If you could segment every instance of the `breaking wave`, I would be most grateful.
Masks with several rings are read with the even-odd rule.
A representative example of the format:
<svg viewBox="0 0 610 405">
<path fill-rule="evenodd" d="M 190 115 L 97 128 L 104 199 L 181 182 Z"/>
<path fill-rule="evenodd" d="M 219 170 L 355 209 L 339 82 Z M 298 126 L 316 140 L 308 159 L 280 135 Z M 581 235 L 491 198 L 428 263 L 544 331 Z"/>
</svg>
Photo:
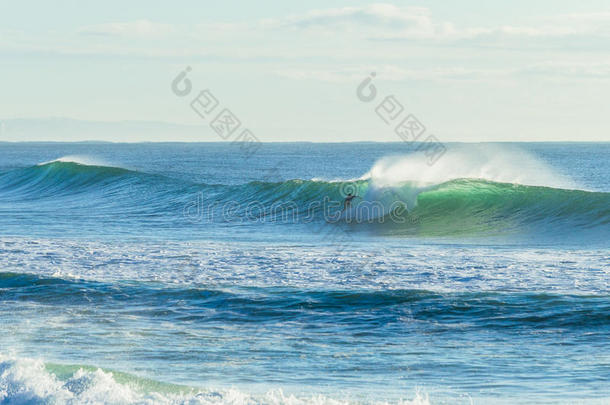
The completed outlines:
<svg viewBox="0 0 610 405">
<path fill-rule="evenodd" d="M 380 161 L 362 178 L 350 181 L 290 180 L 279 182 L 256 181 L 240 185 L 193 183 L 157 175 L 115 167 L 84 164 L 67 158 L 0 174 L 0 204 L 5 207 L 28 207 L 32 210 L 78 211 L 95 208 L 96 212 L 138 220 L 182 217 L 190 220 L 205 217 L 217 221 L 228 221 L 226 213 L 239 221 L 316 222 L 340 222 L 386 234 L 401 235 L 482 235 L 533 232 L 608 230 L 610 222 L 610 193 L 580 190 L 568 187 L 569 180 L 559 178 L 539 163 L 522 158 L 524 170 L 515 170 L 506 160 L 491 159 L 475 164 L 458 164 L 460 160 L 450 155 L 438 166 L 425 171 L 422 162 L 414 158 L 387 158 Z M 344 208 L 344 198 L 351 193 L 357 196 L 351 205 Z"/>
<path fill-rule="evenodd" d="M 201 389 L 165 383 L 138 377 L 125 373 L 111 371 L 93 367 L 49 364 L 39 360 L 0 356 L 0 403 L 13 404 L 49 403 L 76 404 L 228 404 L 236 405 L 247 404 L 299 405 L 314 404 L 329 404 L 336 405 L 353 403 L 353 401 L 342 399 L 334 399 L 320 395 L 313 395 L 309 397 L 300 397 L 290 394 L 286 394 L 280 389 L 273 389 L 263 394 L 251 394 L 233 388 L 227 389 Z M 429 404 L 428 396 L 416 393 L 414 400 L 402 400 L 396 403 L 407 405 L 424 405 Z"/>
</svg>

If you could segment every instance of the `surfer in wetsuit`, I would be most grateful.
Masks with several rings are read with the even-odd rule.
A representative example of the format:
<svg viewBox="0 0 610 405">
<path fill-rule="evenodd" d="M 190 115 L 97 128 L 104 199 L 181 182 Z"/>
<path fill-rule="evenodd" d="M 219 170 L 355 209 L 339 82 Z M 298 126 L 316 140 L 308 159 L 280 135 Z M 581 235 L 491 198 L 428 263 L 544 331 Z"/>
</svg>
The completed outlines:
<svg viewBox="0 0 610 405">
<path fill-rule="evenodd" d="M 351 205 L 351 201 L 358 196 L 356 196 L 351 193 L 349 193 L 345 198 L 344 202 L 344 206 L 342 211 L 344 211 Z"/>
</svg>

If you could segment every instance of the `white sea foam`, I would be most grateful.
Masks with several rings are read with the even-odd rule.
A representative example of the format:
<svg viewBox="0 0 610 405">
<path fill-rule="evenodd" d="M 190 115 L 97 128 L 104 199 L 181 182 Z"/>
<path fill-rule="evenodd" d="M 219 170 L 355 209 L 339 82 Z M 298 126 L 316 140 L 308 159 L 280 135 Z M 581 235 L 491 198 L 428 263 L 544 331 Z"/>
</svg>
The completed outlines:
<svg viewBox="0 0 610 405">
<path fill-rule="evenodd" d="M 559 173 L 544 162 L 530 154 L 516 147 L 485 144 L 473 145 L 452 145 L 442 157 L 432 165 L 428 164 L 427 156 L 422 152 L 412 154 L 405 156 L 397 156 L 385 157 L 377 161 L 374 165 L 361 179 L 371 179 L 374 187 L 389 187 L 408 182 L 421 187 L 445 182 L 456 179 L 481 179 L 490 181 L 560 188 L 575 188 L 577 184 L 566 176 Z"/>
<path fill-rule="evenodd" d="M 338 254 L 336 245 L 321 246 L 314 244 L 322 239 L 311 239 L 311 243 L 295 246 L 289 243 L 266 243 L 192 241 L 186 242 L 171 241 L 109 242 L 62 238 L 29 238 L 3 237 L 0 241 L 0 262 L 4 271 L 70 280 L 77 279 L 105 282 L 137 281 L 166 283 L 170 285 L 220 289 L 227 285 L 249 287 L 275 287 L 295 285 L 305 289 L 401 289 L 405 287 L 442 292 L 506 290 L 517 291 L 551 291 L 555 293 L 592 295 L 607 294 L 610 277 L 607 249 L 582 249 L 578 251 L 515 247 L 496 248 L 480 246 L 476 249 L 465 249 L 460 246 L 438 245 L 397 242 L 384 247 L 356 240 L 343 246 Z"/>
<path fill-rule="evenodd" d="M 118 383 L 112 373 L 99 369 L 92 371 L 79 369 L 66 379 L 62 380 L 47 369 L 41 360 L 4 357 L 0 356 L 0 403 L 15 404 L 47 403 L 62 404 L 212 404 L 257 404 L 288 405 L 325 404 L 337 405 L 348 404 L 353 401 L 341 399 L 335 399 L 320 395 L 301 397 L 285 393 L 280 389 L 273 389 L 261 395 L 250 394 L 236 389 L 190 389 L 175 386 L 174 393 L 169 386 L 163 390 L 153 391 L 144 389 L 135 376 L 132 382 Z M 414 400 L 399 400 L 397 404 L 425 405 L 430 403 L 427 395 L 416 392 Z"/>
<path fill-rule="evenodd" d="M 29 359 L 0 358 L 0 403 L 64 403 L 68 404 L 87 403 L 93 404 L 98 403 L 134 403 L 141 402 L 145 397 L 126 386 L 116 383 L 113 379 L 111 373 L 106 373 L 100 370 L 89 372 L 80 369 L 66 381 L 61 381 L 53 374 L 47 371 L 42 361 Z"/>
<path fill-rule="evenodd" d="M 107 166 L 109 167 L 113 165 L 98 158 L 93 158 L 89 156 L 81 155 L 67 155 L 50 161 L 39 163 L 38 166 L 40 166 L 56 162 L 60 162 L 75 163 L 83 165 L 92 166 Z"/>
<path fill-rule="evenodd" d="M 469 144 L 467 145 L 452 145 L 442 157 L 432 165 L 429 164 L 428 157 L 422 152 L 405 155 L 384 157 L 378 160 L 369 171 L 358 179 L 328 180 L 314 177 L 313 181 L 344 182 L 353 182 L 359 180 L 369 180 L 370 184 L 365 194 L 361 195 L 360 210 L 364 207 L 364 212 L 371 212 L 378 206 L 383 207 L 379 215 L 369 217 L 364 215 L 364 221 L 388 215 L 395 206 L 395 202 L 403 202 L 409 211 L 416 206 L 418 195 L 434 186 L 456 179 L 472 179 L 535 186 L 569 189 L 581 188 L 567 176 L 559 173 L 547 164 L 528 152 L 510 145 L 481 144 Z M 357 215 L 356 207 L 347 212 L 353 217 Z"/>
</svg>

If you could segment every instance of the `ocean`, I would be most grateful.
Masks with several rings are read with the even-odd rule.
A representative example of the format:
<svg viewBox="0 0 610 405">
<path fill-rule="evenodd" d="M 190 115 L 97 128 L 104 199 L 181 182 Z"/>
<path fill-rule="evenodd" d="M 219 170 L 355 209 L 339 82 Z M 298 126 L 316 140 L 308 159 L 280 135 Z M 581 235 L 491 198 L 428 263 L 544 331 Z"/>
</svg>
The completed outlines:
<svg viewBox="0 0 610 405">
<path fill-rule="evenodd" d="M 136 143 L 0 143 L 0 404 L 109 403 L 236 404 L 421 404 L 610 403 L 610 143 L 447 143 L 447 152 L 435 161 L 406 143 L 265 143 L 254 153 L 246 153 L 235 143 Z"/>
</svg>

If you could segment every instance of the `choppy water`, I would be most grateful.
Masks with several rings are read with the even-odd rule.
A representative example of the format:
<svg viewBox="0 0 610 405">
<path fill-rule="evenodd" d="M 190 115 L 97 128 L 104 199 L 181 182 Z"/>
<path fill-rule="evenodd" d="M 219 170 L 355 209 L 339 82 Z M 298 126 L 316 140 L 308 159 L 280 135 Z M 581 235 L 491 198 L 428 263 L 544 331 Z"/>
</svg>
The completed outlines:
<svg viewBox="0 0 610 405">
<path fill-rule="evenodd" d="M 610 144 L 543 144 L 449 145 L 449 152 L 432 166 L 404 144 L 267 144 L 254 156 L 246 160 L 232 144 L 89 144 L 0 144 L 0 403 L 347 403 L 608 403 L 610 399 L 610 294 Z M 359 197 L 344 211 L 343 199 L 350 191 Z"/>
</svg>

